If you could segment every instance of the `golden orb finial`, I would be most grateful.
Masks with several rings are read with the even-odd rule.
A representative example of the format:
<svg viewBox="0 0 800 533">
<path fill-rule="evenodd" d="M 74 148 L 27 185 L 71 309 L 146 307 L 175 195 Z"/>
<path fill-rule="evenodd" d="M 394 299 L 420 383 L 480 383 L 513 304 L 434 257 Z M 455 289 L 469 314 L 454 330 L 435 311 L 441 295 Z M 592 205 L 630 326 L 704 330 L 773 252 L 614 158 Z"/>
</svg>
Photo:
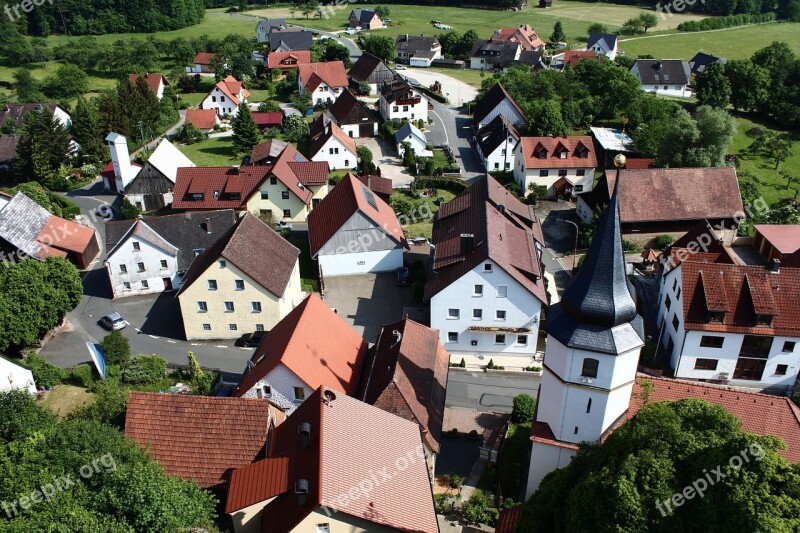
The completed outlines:
<svg viewBox="0 0 800 533">
<path fill-rule="evenodd" d="M 614 160 L 614 164 L 617 168 L 621 168 L 625 166 L 626 164 L 626 158 L 623 154 L 619 154 L 615 156 Z"/>
</svg>

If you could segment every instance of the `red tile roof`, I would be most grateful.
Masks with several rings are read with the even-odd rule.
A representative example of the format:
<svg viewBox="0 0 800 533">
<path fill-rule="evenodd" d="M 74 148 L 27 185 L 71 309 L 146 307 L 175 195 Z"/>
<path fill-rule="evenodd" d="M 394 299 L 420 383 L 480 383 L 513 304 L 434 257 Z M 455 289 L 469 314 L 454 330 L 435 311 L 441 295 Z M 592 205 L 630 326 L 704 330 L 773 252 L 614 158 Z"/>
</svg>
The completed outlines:
<svg viewBox="0 0 800 533">
<path fill-rule="evenodd" d="M 278 157 L 270 172 L 270 176 L 274 176 L 296 196 L 307 205 L 310 204 L 313 193 L 305 187 L 309 185 L 317 185 L 315 178 L 310 184 L 303 181 L 308 171 L 314 174 L 321 172 L 324 168 L 327 176 L 328 166 L 327 162 L 315 163 L 317 169 L 310 171 L 308 167 L 304 167 L 298 170 L 303 171 L 303 175 L 298 175 L 293 167 L 292 163 L 302 162 L 308 162 L 307 158 L 297 151 L 293 145 L 289 144 L 284 149 Z"/>
<path fill-rule="evenodd" d="M 353 214 L 359 211 L 397 243 L 407 248 L 406 241 L 403 230 L 392 208 L 379 197 L 374 195 L 349 172 L 327 195 L 308 216 L 308 227 L 311 255 L 316 256 L 320 249 L 325 245 Z M 374 198 L 375 207 L 368 202 L 367 196 Z"/>
<path fill-rule="evenodd" d="M 322 506 L 323 512 L 339 513 L 371 523 L 406 532 L 429 533 L 438 531 L 430 484 L 417 425 L 354 399 L 331 391 L 335 397 L 329 403 L 324 400 L 325 389 L 319 389 L 292 414 L 286 423 L 276 428 L 270 447 L 270 458 L 289 457 L 289 489 L 265 506 L 261 524 L 261 531 L 291 531 L 311 513 Z M 391 477 L 390 481 L 379 481 L 379 486 L 368 493 L 360 491 L 354 497 L 353 488 L 374 477 L 376 472 L 387 472 Z M 308 497 L 302 505 L 293 490 L 295 482 L 300 479 L 308 480 Z M 311 435 L 310 444 L 303 449 L 298 436 L 298 426 L 302 423 L 310 423 Z M 237 493 L 256 490 L 268 493 L 251 482 L 230 488 Z M 274 475 L 278 480 L 282 477 L 280 472 Z"/>
<path fill-rule="evenodd" d="M 299 78 L 306 91 L 313 92 L 323 82 L 333 88 L 349 86 L 345 67 L 343 61 L 333 61 L 331 62 L 325 62 L 311 63 L 299 65 Z"/>
<path fill-rule="evenodd" d="M 703 219 L 721 219 L 732 218 L 744 212 L 736 172 L 733 167 L 716 167 L 712 168 L 655 168 L 635 170 L 623 169 L 621 173 L 621 183 L 619 189 L 619 205 L 621 222 L 625 223 Z M 606 171 L 605 178 L 609 196 L 616 181 L 616 172 Z"/>
<path fill-rule="evenodd" d="M 519 42 L 525 50 L 532 50 L 537 48 L 546 46 L 546 43 L 539 37 L 531 26 L 526 24 L 516 28 L 504 28 L 497 30 L 490 38 L 491 41 L 510 41 Z"/>
<path fill-rule="evenodd" d="M 205 65 L 210 65 L 212 61 L 217 55 L 216 53 L 202 52 L 198 52 L 194 59 L 194 64 Z"/>
<path fill-rule="evenodd" d="M 283 115 L 281 112 L 252 112 L 251 114 L 253 119 L 257 126 L 275 126 L 280 127 L 282 123 Z"/>
<path fill-rule="evenodd" d="M 585 60 L 594 60 L 602 63 L 604 58 L 602 56 L 598 56 L 594 51 L 590 50 L 583 51 L 567 50 L 564 57 L 564 64 L 574 68 L 580 63 Z"/>
<path fill-rule="evenodd" d="M 434 222 L 433 233 L 433 242 L 436 248 L 435 260 L 425 288 L 425 300 L 429 299 L 488 259 L 493 261 L 542 302 L 548 303 L 543 277 L 534 241 L 542 239 L 539 224 L 529 206 L 524 205 L 488 174 L 441 207 Z M 473 234 L 474 245 L 472 251 L 465 253 L 462 249 L 461 234 Z"/>
<path fill-rule="evenodd" d="M 160 463 L 167 473 L 186 479 L 195 479 L 202 488 L 218 487 L 226 482 L 231 470 L 245 466 L 262 457 L 270 418 L 278 425 L 284 418 L 283 413 L 262 400 L 129 392 L 125 424 L 125 435 L 149 450 L 153 459 Z"/>
<path fill-rule="evenodd" d="M 235 393 L 241 397 L 280 364 L 286 367 L 312 389 L 325 386 L 350 394 L 355 393 L 364 359 L 367 354 L 367 342 L 313 292 L 273 328 L 266 335 L 250 360 L 256 365 L 245 373 Z"/>
<path fill-rule="evenodd" d="M 688 330 L 723 332 L 777 336 L 800 337 L 800 269 L 782 267 L 778 273 L 771 273 L 768 267 L 714 263 L 710 264 L 699 262 L 692 256 L 681 264 L 682 276 L 684 319 L 684 328 Z M 724 323 L 707 322 L 707 311 L 725 311 Z M 756 313 L 773 316 L 770 327 L 756 326 Z"/>
<path fill-rule="evenodd" d="M 785 450 L 779 450 L 779 454 L 792 463 L 800 463 L 800 411 L 789 398 L 758 393 L 730 387 L 639 375 L 635 383 L 628 412 L 628 418 L 633 417 L 643 405 L 644 392 L 642 386 L 643 382 L 650 382 L 653 386 L 647 394 L 648 402 L 675 401 L 687 398 L 698 398 L 724 407 L 740 419 L 744 430 L 759 435 L 772 435 L 780 437 L 789 447 Z"/>
<path fill-rule="evenodd" d="M 357 398 L 420 425 L 425 441 L 435 453 L 439 453 L 445 403 L 445 395 L 449 363 L 449 355 L 439 340 L 439 332 L 407 319 L 383 326 L 376 344 L 370 351 Z"/>
<path fill-rule="evenodd" d="M 215 84 L 209 93 L 209 96 L 213 92 L 215 88 L 220 90 L 223 94 L 229 98 L 233 104 L 238 106 L 242 101 L 240 98 L 240 93 L 243 98 L 249 98 L 250 92 L 243 88 L 243 84 L 231 75 L 226 77 L 226 78 Z"/>
<path fill-rule="evenodd" d="M 649 158 L 634 158 L 628 157 L 626 160 L 626 169 L 631 170 L 646 169 L 654 167 L 655 159 Z"/>
<path fill-rule="evenodd" d="M 761 234 L 768 243 L 776 249 L 779 253 L 788 255 L 800 250 L 800 225 L 776 225 L 760 224 L 755 226 L 756 232 Z"/>
<path fill-rule="evenodd" d="M 173 208 L 178 209 L 200 210 L 209 209 L 238 209 L 246 205 L 248 200 L 258 189 L 273 167 L 267 166 L 245 166 L 241 167 L 180 167 L 177 172 L 174 193 Z M 191 199 L 193 194 L 203 194 L 202 199 L 198 200 Z"/>
<path fill-rule="evenodd" d="M 523 505 L 518 505 L 509 509 L 505 509 L 500 512 L 495 531 L 495 533 L 514 533 L 522 518 L 524 507 Z"/>
<path fill-rule="evenodd" d="M 391 179 L 373 175 L 361 176 L 357 176 L 357 179 L 375 193 L 390 196 L 393 191 L 393 183 Z"/>
<path fill-rule="evenodd" d="M 271 69 L 276 68 L 287 69 L 298 68 L 298 65 L 311 63 L 311 54 L 310 50 L 305 50 L 303 51 L 278 51 L 270 52 L 267 59 L 267 67 Z M 290 60 L 289 64 L 285 63 Z"/>
<path fill-rule="evenodd" d="M 323 185 L 328 182 L 329 166 L 327 162 L 303 161 L 305 162 L 289 161 L 287 164 L 299 181 L 306 187 Z"/>
<path fill-rule="evenodd" d="M 268 140 L 253 146 L 249 160 L 251 164 L 262 164 L 266 161 L 272 159 L 277 159 L 290 143 L 277 139 L 268 139 Z"/>
<path fill-rule="evenodd" d="M 669 247 L 669 258 L 665 265 L 665 271 L 670 271 L 686 260 L 704 263 L 717 263 L 738 264 L 730 250 L 725 245 L 708 222 L 704 220 L 696 225 Z M 664 252 L 660 257 L 664 258 Z"/>
<path fill-rule="evenodd" d="M 556 169 L 579 168 L 597 168 L 597 160 L 591 136 L 574 136 L 570 137 L 521 137 L 521 149 L 526 169 Z M 558 154 L 566 148 L 566 157 L 562 158 Z M 580 157 L 580 148 L 585 155 L 584 157 Z M 538 154 L 544 154 L 545 158 L 540 158 Z"/>
<path fill-rule="evenodd" d="M 96 239 L 96 235 L 94 229 L 57 216 L 51 216 L 49 220 L 36 237 L 36 241 L 42 245 L 44 250 L 55 248 L 55 249 L 82 254 L 87 250 Z M 55 253 L 55 255 L 62 256 L 65 254 Z"/>
<path fill-rule="evenodd" d="M 231 513 L 277 496 L 287 491 L 293 487 L 293 482 L 290 478 L 290 458 L 285 456 L 268 458 L 233 471 L 230 480 L 230 486 L 227 496 L 225 512 Z"/>
<path fill-rule="evenodd" d="M 135 84 L 140 77 L 144 77 L 150 88 L 153 92 L 157 93 L 162 81 L 165 86 L 169 85 L 168 80 L 160 74 L 145 73 L 147 74 L 129 74 L 129 80 L 132 85 L 136 85 Z"/>
<path fill-rule="evenodd" d="M 188 109 L 186 115 L 186 122 L 192 124 L 197 128 L 202 130 L 209 129 L 213 129 L 213 128 L 217 121 L 217 114 L 215 109 Z"/>
<path fill-rule="evenodd" d="M 204 272 L 218 259 L 223 258 L 238 268 L 259 285 L 277 297 L 283 297 L 297 264 L 300 251 L 250 212 L 246 213 L 231 230 L 215 244 L 193 261 L 185 276 L 183 284 L 177 295 L 182 294 Z M 270 261 L 263 261 L 266 256 Z M 252 253 L 256 249 L 260 253 Z"/>
</svg>

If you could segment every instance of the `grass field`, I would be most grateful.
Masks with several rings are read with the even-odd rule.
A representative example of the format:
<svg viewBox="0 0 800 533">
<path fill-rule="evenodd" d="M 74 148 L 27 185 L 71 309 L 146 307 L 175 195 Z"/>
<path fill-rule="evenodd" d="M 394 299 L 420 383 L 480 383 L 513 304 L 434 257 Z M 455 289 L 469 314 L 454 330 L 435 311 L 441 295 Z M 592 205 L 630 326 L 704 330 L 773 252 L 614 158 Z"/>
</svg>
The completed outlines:
<svg viewBox="0 0 800 533">
<path fill-rule="evenodd" d="M 237 165 L 241 164 L 242 158 L 236 155 L 233 148 L 231 137 L 216 137 L 214 138 L 209 138 L 191 145 L 179 145 L 178 148 L 193 162 L 199 167 L 212 166 L 222 166 Z"/>
<path fill-rule="evenodd" d="M 95 395 L 86 391 L 86 389 L 80 387 L 69 385 L 56 385 L 48 394 L 43 404 L 61 417 L 65 417 L 80 407 L 94 403 L 95 399 Z"/>
<path fill-rule="evenodd" d="M 672 33 L 660 36 L 627 39 L 623 37 L 618 47 L 627 55 L 633 57 L 649 54 L 656 57 L 688 60 L 700 51 L 731 59 L 749 58 L 756 50 L 766 47 L 774 41 L 785 41 L 795 52 L 800 54 L 800 23 L 782 22 L 769 23 L 710 32 Z"/>
</svg>

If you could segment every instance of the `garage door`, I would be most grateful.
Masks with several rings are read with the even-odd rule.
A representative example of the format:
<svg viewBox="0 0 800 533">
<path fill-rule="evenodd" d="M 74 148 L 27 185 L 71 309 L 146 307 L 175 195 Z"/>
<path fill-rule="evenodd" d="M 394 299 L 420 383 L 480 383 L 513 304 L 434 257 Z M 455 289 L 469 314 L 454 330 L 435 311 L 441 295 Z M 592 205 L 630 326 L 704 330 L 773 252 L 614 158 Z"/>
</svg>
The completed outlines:
<svg viewBox="0 0 800 533">
<path fill-rule="evenodd" d="M 374 123 L 363 123 L 359 125 L 359 137 L 372 137 L 374 134 Z"/>
</svg>

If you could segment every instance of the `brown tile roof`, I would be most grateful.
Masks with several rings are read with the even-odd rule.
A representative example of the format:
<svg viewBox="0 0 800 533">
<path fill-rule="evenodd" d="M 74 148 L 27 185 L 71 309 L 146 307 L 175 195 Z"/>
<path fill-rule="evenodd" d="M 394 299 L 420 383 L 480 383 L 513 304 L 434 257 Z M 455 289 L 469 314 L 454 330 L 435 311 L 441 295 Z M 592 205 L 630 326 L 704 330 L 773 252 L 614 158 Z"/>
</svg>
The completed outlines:
<svg viewBox="0 0 800 533">
<path fill-rule="evenodd" d="M 241 167 L 180 167 L 177 172 L 174 193 L 173 208 L 178 209 L 200 210 L 207 209 L 238 209 L 245 205 L 247 201 L 257 190 L 263 182 L 268 173 L 273 169 L 269 166 L 245 166 Z M 192 199 L 192 194 L 203 194 L 202 200 L 196 200 Z"/>
<path fill-rule="evenodd" d="M 379 89 L 382 98 L 389 103 L 392 103 L 398 100 L 407 100 L 419 97 L 419 92 L 414 89 L 409 83 L 408 81 L 402 78 L 394 78 L 383 82 Z"/>
<path fill-rule="evenodd" d="M 597 160 L 591 136 L 574 136 L 570 137 L 521 137 L 521 151 L 524 159 L 525 169 L 556 169 L 579 168 L 597 168 Z M 566 157 L 562 158 L 558 154 L 567 150 Z M 544 154 L 545 158 L 540 158 L 540 154 Z M 584 156 L 580 157 L 582 152 Z"/>
<path fill-rule="evenodd" d="M 288 418 L 287 422 L 275 429 L 270 447 L 270 458 L 289 457 L 289 489 L 265 506 L 262 519 L 262 531 L 291 531 L 314 510 L 322 506 L 332 513 L 340 513 L 400 531 L 423 533 L 438 532 L 438 527 L 426 464 L 421 454 L 422 446 L 417 425 L 352 398 L 333 392 L 334 397 L 328 404 L 323 398 L 326 391 L 321 388 L 310 397 Z M 374 478 L 376 472 L 388 472 L 391 478 L 369 493 L 360 493 L 354 497 L 346 495 L 365 480 Z M 294 491 L 294 483 L 301 478 L 308 481 L 308 497 L 302 505 Z M 298 436 L 298 426 L 302 423 L 310 424 L 311 434 L 310 444 L 303 449 Z M 244 482 L 242 487 L 231 487 L 231 491 L 264 490 Z M 408 465 L 399 469 L 398 464 Z"/>
<path fill-rule="evenodd" d="M 283 114 L 280 112 L 252 112 L 251 114 L 253 119 L 257 126 L 265 127 L 266 126 L 271 126 L 280 127 L 282 124 Z"/>
<path fill-rule="evenodd" d="M 290 456 L 265 458 L 264 459 L 233 471 L 230 478 L 229 490 L 227 496 L 225 512 L 231 513 L 277 496 L 293 488 L 293 480 L 290 480 Z"/>
<path fill-rule="evenodd" d="M 366 175 L 364 176 L 357 176 L 357 179 L 375 193 L 390 196 L 393 191 L 393 184 L 391 179 L 373 175 Z"/>
<path fill-rule="evenodd" d="M 163 81 L 164 86 L 168 86 L 169 83 L 165 77 L 160 74 L 148 73 L 143 74 L 129 74 L 129 82 L 133 85 L 135 85 L 139 77 L 144 77 L 150 88 L 153 92 L 157 93 L 160 85 Z"/>
<path fill-rule="evenodd" d="M 313 92 L 323 82 L 332 88 L 345 87 L 349 85 L 345 68 L 342 61 L 311 63 L 299 65 L 299 78 L 305 89 L 309 92 Z"/>
<path fill-rule="evenodd" d="M 83 254 L 86 250 L 96 239 L 96 234 L 94 229 L 57 216 L 51 216 L 49 220 L 39 233 L 36 239 L 45 249 L 51 247 L 69 252 Z"/>
<path fill-rule="evenodd" d="M 800 268 L 781 268 L 779 273 L 771 273 L 768 267 L 714 263 L 710 264 L 699 262 L 692 256 L 681 264 L 682 276 L 684 319 L 684 327 L 688 330 L 723 332 L 779 336 L 800 337 Z M 724 323 L 710 323 L 707 319 L 707 311 L 725 311 Z M 772 323 L 770 327 L 756 326 L 756 314 L 772 315 Z"/>
<path fill-rule="evenodd" d="M 312 389 L 325 386 L 350 394 L 355 393 L 364 359 L 367 354 L 367 342 L 313 292 L 273 328 L 264 338 L 250 360 L 256 365 L 245 373 L 235 393 L 240 396 L 248 391 L 280 364 L 286 367 Z"/>
<path fill-rule="evenodd" d="M 198 52 L 193 61 L 195 64 L 204 65 L 210 65 L 212 61 L 217 55 L 216 53 L 202 52 Z"/>
<path fill-rule="evenodd" d="M 263 164 L 268 160 L 274 160 L 285 150 L 290 143 L 277 139 L 269 139 L 266 141 L 255 145 L 252 149 L 249 161 L 254 165 Z M 212 109 L 211 111 L 215 113 Z"/>
<path fill-rule="evenodd" d="M 269 53 L 267 60 L 267 65 L 269 69 L 278 68 L 284 69 L 297 68 L 299 65 L 311 63 L 311 54 L 310 50 L 296 50 L 294 51 L 274 51 Z M 290 63 L 286 63 L 288 60 Z"/>
<path fill-rule="evenodd" d="M 744 430 L 759 435 L 772 435 L 780 437 L 789 447 L 784 450 L 779 450 L 779 454 L 792 463 L 800 463 L 800 411 L 789 398 L 769 395 L 716 385 L 639 375 L 635 383 L 628 413 L 628 418 L 633 417 L 643 405 L 644 392 L 642 386 L 643 382 L 650 382 L 653 386 L 647 394 L 648 402 L 675 401 L 687 398 L 698 398 L 724 407 L 740 419 Z"/>
<path fill-rule="evenodd" d="M 655 159 L 649 158 L 636 158 L 628 157 L 626 160 L 626 169 L 631 170 L 635 170 L 652 168 L 654 167 Z"/>
<path fill-rule="evenodd" d="M 9 120 L 14 123 L 15 127 L 19 128 L 22 124 L 24 118 L 29 112 L 41 109 L 46 109 L 55 114 L 56 110 L 60 108 L 58 104 L 42 103 L 26 103 L 24 104 L 2 104 L 0 107 L 0 125 L 5 125 Z M 65 113 L 65 109 L 61 108 Z"/>
<path fill-rule="evenodd" d="M 226 96 L 230 99 L 233 104 L 238 106 L 241 102 L 240 97 L 240 92 L 243 97 L 247 99 L 250 95 L 250 92 L 243 88 L 243 83 L 230 75 L 224 79 L 215 84 L 210 91 L 209 95 L 213 92 L 214 88 L 218 89 Z"/>
<path fill-rule="evenodd" d="M 274 176 L 296 196 L 307 205 L 311 203 L 311 199 L 314 193 L 305 187 L 311 185 L 319 185 L 317 175 L 323 171 L 327 174 L 329 171 L 328 162 L 318 162 L 311 166 L 306 165 L 300 166 L 293 165 L 293 163 L 307 163 L 308 159 L 295 149 L 294 145 L 288 144 L 280 154 L 275 162 L 269 175 Z M 308 182 L 304 181 L 307 177 L 310 181 Z"/>
<path fill-rule="evenodd" d="M 327 162 L 304 161 L 306 162 L 290 161 L 287 164 L 299 181 L 305 186 L 314 186 L 323 185 L 328 182 L 329 166 Z"/>
<path fill-rule="evenodd" d="M 335 121 L 330 119 L 325 113 L 319 115 L 310 128 L 310 149 L 311 155 L 313 158 L 331 137 L 336 138 L 343 146 L 355 155 L 356 153 L 356 142 L 339 127 Z"/>
<path fill-rule="evenodd" d="M 757 233 L 761 234 L 768 243 L 776 249 L 779 253 L 788 255 L 800 250 L 800 225 L 780 225 L 760 224 L 754 226 Z"/>
<path fill-rule="evenodd" d="M 375 123 L 376 120 L 371 111 L 367 108 L 365 104 L 356 98 L 350 90 L 344 90 L 329 109 L 329 113 L 339 125 L 348 124 Z M 369 120 L 361 120 L 366 117 Z"/>
<path fill-rule="evenodd" d="M 190 123 L 199 129 L 212 129 L 216 123 L 217 119 L 217 114 L 215 109 L 188 109 L 186 115 L 186 122 Z"/>
<path fill-rule="evenodd" d="M 568 65 L 574 68 L 584 60 L 594 60 L 602 63 L 605 57 L 601 56 L 598 56 L 594 51 L 590 50 L 583 51 L 567 50 L 564 57 L 564 66 Z"/>
<path fill-rule="evenodd" d="M 519 42 L 525 50 L 531 50 L 537 48 L 546 46 L 546 43 L 539 37 L 531 26 L 527 25 L 522 25 L 517 28 L 503 28 L 495 31 L 490 40 L 495 41 L 512 41 Z"/>
<path fill-rule="evenodd" d="M 388 236 L 403 246 L 407 246 L 403 230 L 392 208 L 379 197 L 375 196 L 349 172 L 327 195 L 308 216 L 308 227 L 311 255 L 316 256 L 319 251 L 354 213 L 359 211 L 374 223 L 377 228 L 381 228 Z M 375 207 L 369 203 L 367 196 L 373 196 L 375 203 Z"/>
<path fill-rule="evenodd" d="M 702 219 L 719 219 L 732 218 L 744 212 L 736 172 L 733 167 L 716 167 L 712 168 L 656 168 L 636 170 L 622 169 L 621 174 L 621 182 L 619 190 L 620 220 L 624 223 Z M 613 191 L 616 180 L 615 172 L 609 171 L 604 175 L 608 191 Z"/>
<path fill-rule="evenodd" d="M 278 424 L 284 419 L 284 414 L 263 400 L 130 392 L 128 399 L 125 424 L 125 435 L 149 450 L 153 459 L 160 463 L 167 473 L 186 479 L 195 479 L 202 488 L 218 487 L 227 481 L 231 470 L 245 466 L 263 456 L 270 416 Z"/>
<path fill-rule="evenodd" d="M 425 289 L 425 300 L 429 299 L 489 258 L 543 302 L 548 303 L 535 243 L 541 236 L 541 232 L 533 228 L 540 224 L 531 213 L 530 207 L 524 205 L 488 174 L 441 207 L 434 222 L 432 243 L 436 246 L 435 256 Z M 472 251 L 466 254 L 461 250 L 461 234 L 474 234 L 474 246 Z"/>
<path fill-rule="evenodd" d="M 362 82 L 375 83 L 379 85 L 384 81 L 392 79 L 394 74 L 381 59 L 364 51 L 347 74 L 356 82 Z"/>
<path fill-rule="evenodd" d="M 184 282 L 178 294 L 179 295 L 189 287 L 214 262 L 222 258 L 234 265 L 261 286 L 279 298 L 283 296 L 298 260 L 299 250 L 252 214 L 246 213 L 233 228 L 212 247 L 195 259 L 186 274 Z M 258 249 L 258 253 L 252 252 Z"/>
<path fill-rule="evenodd" d="M 500 512 L 495 531 L 495 533 L 514 533 L 522 518 L 524 509 L 524 505 L 518 505 L 509 509 L 505 509 Z"/>
<path fill-rule="evenodd" d="M 439 453 L 445 403 L 445 395 L 449 363 L 449 354 L 440 343 L 438 330 L 430 329 L 407 318 L 401 321 L 383 326 L 375 346 L 371 349 L 360 384 L 358 398 L 370 404 L 420 425 L 424 439 L 435 453 Z"/>
</svg>

